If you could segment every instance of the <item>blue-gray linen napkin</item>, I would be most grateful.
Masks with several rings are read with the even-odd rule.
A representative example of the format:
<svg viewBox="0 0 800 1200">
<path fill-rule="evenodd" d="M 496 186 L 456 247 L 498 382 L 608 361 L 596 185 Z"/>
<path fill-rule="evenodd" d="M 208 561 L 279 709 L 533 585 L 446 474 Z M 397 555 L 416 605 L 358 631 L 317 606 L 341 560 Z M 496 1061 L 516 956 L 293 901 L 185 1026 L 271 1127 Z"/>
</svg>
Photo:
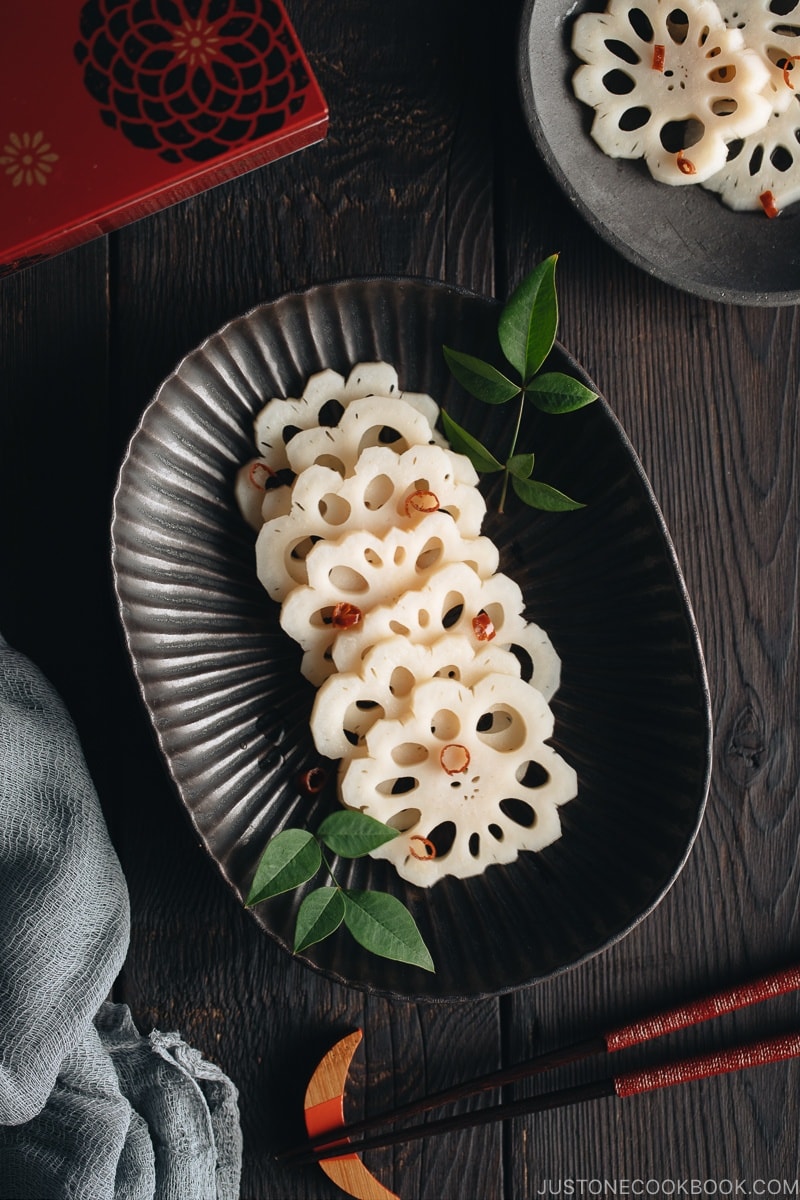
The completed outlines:
<svg viewBox="0 0 800 1200">
<path fill-rule="evenodd" d="M 130 925 L 127 888 L 70 715 L 40 670 L 0 638 L 0 1200 L 236 1200 L 239 1190 L 242 1146 L 236 1088 L 221 1070 L 171 1032 L 140 1035 L 126 1006 L 106 1000 L 127 953 Z"/>
</svg>

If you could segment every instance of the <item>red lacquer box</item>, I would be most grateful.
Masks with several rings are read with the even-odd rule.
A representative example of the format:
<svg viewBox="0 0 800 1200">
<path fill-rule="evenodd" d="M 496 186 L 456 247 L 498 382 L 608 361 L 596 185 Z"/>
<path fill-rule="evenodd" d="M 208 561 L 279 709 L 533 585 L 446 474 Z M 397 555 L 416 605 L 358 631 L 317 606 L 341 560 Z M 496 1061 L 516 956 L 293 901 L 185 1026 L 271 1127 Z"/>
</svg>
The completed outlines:
<svg viewBox="0 0 800 1200">
<path fill-rule="evenodd" d="M 323 138 L 329 121 L 326 104 L 283 5 L 277 0 L 43 0 L 11 6 L 0 42 L 0 275 L 77 245 Z"/>
</svg>

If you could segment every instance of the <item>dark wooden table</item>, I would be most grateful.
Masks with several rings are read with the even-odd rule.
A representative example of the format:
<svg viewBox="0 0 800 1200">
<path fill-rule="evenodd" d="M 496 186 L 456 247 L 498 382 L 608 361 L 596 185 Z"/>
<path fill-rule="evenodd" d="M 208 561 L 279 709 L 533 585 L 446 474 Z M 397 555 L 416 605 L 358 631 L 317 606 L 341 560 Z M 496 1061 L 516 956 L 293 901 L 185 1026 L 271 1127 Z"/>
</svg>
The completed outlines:
<svg viewBox="0 0 800 1200">
<path fill-rule="evenodd" d="M 0 282 L 2 421 L 2 633 L 46 671 L 73 712 L 128 881 L 132 905 L 131 946 L 116 992 L 142 1028 L 176 1029 L 228 1072 L 239 1087 L 245 1144 L 242 1200 L 322 1200 L 340 1193 L 317 1169 L 279 1170 L 270 1153 L 298 1135 L 304 1084 L 316 1060 L 340 1033 L 361 1025 L 367 1041 L 352 1082 L 391 1104 L 669 1002 L 793 961 L 800 899 L 798 760 L 800 517 L 800 310 L 730 307 L 680 293 L 629 265 L 590 231 L 548 178 L 524 127 L 514 83 L 518 2 L 341 0 L 335 6 L 292 0 L 288 7 L 331 107 L 331 127 L 325 142 Z M 280 950 L 242 910 L 196 843 L 157 755 L 122 643 L 109 571 L 110 497 L 129 435 L 159 382 L 205 335 L 258 302 L 324 280 L 370 274 L 428 275 L 501 297 L 546 254 L 560 251 L 561 340 L 593 377 L 630 436 L 655 489 L 682 564 L 706 653 L 715 722 L 715 764 L 707 815 L 686 867 L 660 906 L 619 944 L 551 982 L 493 1001 L 436 1006 L 389 1002 L 329 983 Z M 383 1182 L 408 1200 L 514 1200 L 541 1195 L 797 1195 L 800 1064 L 791 1062 L 621 1102 L 609 1101 L 373 1154 L 368 1161 Z M 799 1000 L 790 998 L 672 1040 L 676 1050 L 797 1026 Z"/>
</svg>

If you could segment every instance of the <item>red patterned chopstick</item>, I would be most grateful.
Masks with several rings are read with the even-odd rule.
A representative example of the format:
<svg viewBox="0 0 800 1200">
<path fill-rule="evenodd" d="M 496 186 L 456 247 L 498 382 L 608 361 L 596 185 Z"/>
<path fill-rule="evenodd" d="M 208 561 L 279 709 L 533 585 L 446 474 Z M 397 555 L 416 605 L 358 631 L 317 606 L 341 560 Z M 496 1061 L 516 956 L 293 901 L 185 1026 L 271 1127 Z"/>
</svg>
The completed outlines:
<svg viewBox="0 0 800 1200">
<path fill-rule="evenodd" d="M 759 1041 L 731 1049 L 697 1056 L 651 1068 L 627 1072 L 611 1077 L 510 1102 L 474 1110 L 411 1126 L 390 1129 L 362 1138 L 348 1141 L 347 1154 L 357 1154 L 367 1150 L 434 1136 L 444 1133 L 586 1102 L 593 1099 L 616 1096 L 622 1098 L 718 1075 L 777 1062 L 800 1056 L 800 1032 Z M 306 1149 L 304 1154 L 291 1158 L 291 1165 L 306 1165 L 342 1155 L 341 1142 L 332 1146 L 329 1141 L 327 1146 Z M 325 1135 L 329 1140 L 333 1132 L 340 1138 L 342 1131 L 336 1130 Z"/>
<path fill-rule="evenodd" d="M 327 1156 L 321 1148 L 329 1145 L 332 1134 L 351 1139 L 451 1102 L 529 1078 L 565 1064 L 581 1061 L 605 1052 L 613 1053 L 800 989 L 800 965 L 777 970 L 745 984 L 736 985 L 640 1019 L 581 1042 L 549 1051 L 519 1064 L 493 1072 L 381 1114 L 330 1131 L 276 1156 L 279 1161 L 298 1165 Z M 406 1127 L 353 1144 L 361 1149 L 394 1143 L 447 1130 L 482 1123 L 582 1101 L 604 1095 L 623 1096 L 792 1057 L 800 1053 L 800 1033 L 642 1071 L 627 1072 L 595 1083 L 558 1091 L 514 1103 L 485 1108 L 413 1127 Z"/>
<path fill-rule="evenodd" d="M 800 989 L 800 966 L 794 966 L 773 972 L 746 984 L 733 986 L 700 999 L 676 1006 L 668 1010 L 628 1024 L 604 1035 L 605 1047 L 612 1052 L 655 1039 L 669 1033 L 696 1025 L 725 1014 Z"/>
</svg>

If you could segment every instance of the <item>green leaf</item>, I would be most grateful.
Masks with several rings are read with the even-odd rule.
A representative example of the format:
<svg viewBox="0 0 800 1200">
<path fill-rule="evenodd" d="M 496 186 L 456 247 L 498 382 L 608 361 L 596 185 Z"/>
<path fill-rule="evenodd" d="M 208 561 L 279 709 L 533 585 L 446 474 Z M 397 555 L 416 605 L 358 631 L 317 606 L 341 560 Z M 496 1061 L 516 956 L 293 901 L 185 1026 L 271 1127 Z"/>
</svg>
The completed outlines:
<svg viewBox="0 0 800 1200">
<path fill-rule="evenodd" d="M 526 392 L 534 405 L 542 411 L 552 414 L 560 414 L 577 410 L 597 400 L 597 394 L 572 377 L 560 372 L 549 372 L 538 376 L 526 387 Z"/>
<path fill-rule="evenodd" d="M 399 831 L 359 811 L 343 810 L 331 814 L 322 822 L 316 834 L 328 848 L 336 855 L 347 858 L 356 858 L 367 854 L 379 846 L 397 837 Z"/>
<path fill-rule="evenodd" d="M 513 475 L 524 480 L 529 479 L 533 472 L 535 459 L 533 453 L 517 454 L 511 456 L 506 463 L 506 469 Z"/>
<path fill-rule="evenodd" d="M 586 507 L 583 503 L 575 501 L 556 489 L 547 484 L 529 479 L 522 479 L 516 476 L 512 476 L 512 485 L 517 496 L 531 507 L 542 510 L 554 512 L 571 511 Z"/>
<path fill-rule="evenodd" d="M 417 966 L 432 972 L 434 968 L 431 956 L 411 915 L 400 901 L 387 893 L 349 890 L 343 892 L 345 904 L 345 925 L 359 944 L 376 955 Z"/>
<path fill-rule="evenodd" d="M 345 904 L 339 888 L 327 886 L 311 891 L 303 901 L 298 912 L 295 931 L 294 952 L 297 953 L 322 940 L 334 932 L 343 922 L 345 911 Z"/>
<path fill-rule="evenodd" d="M 294 888 L 310 879 L 320 867 L 322 859 L 320 848 L 313 834 L 305 830 L 287 829 L 278 834 L 270 840 L 260 860 L 245 905 L 250 906 Z"/>
<path fill-rule="evenodd" d="M 494 405 L 505 403 L 520 393 L 520 385 L 510 380 L 494 367 L 480 359 L 444 346 L 443 350 L 446 361 L 453 375 L 471 395 L 486 403 Z"/>
<path fill-rule="evenodd" d="M 458 452 L 468 457 L 478 472 L 493 472 L 502 470 L 503 466 L 486 447 L 453 420 L 443 409 L 441 415 L 444 432 L 453 449 Z"/>
<path fill-rule="evenodd" d="M 503 354 L 527 384 L 541 367 L 554 344 L 558 323 L 558 308 L 555 279 L 555 269 L 558 256 L 553 255 L 537 266 L 521 283 L 504 306 L 498 323 L 498 335 Z"/>
</svg>

